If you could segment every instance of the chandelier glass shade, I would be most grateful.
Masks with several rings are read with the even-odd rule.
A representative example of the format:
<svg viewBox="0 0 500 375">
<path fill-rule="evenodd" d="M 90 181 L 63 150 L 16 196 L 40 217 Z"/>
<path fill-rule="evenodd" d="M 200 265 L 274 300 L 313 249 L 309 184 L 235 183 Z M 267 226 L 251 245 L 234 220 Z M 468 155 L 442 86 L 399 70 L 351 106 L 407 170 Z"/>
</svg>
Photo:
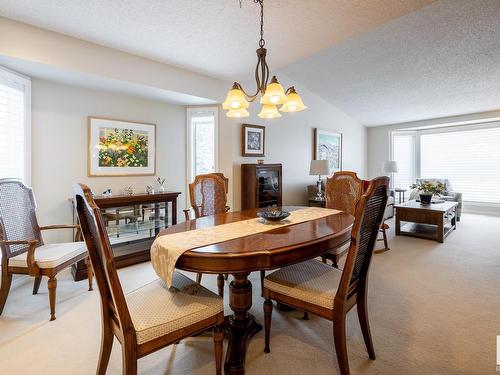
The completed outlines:
<svg viewBox="0 0 500 375">
<path fill-rule="evenodd" d="M 224 110 L 227 110 L 226 116 L 233 118 L 249 117 L 248 107 L 260 94 L 260 102 L 262 106 L 261 112 L 257 116 L 268 119 L 281 117 L 280 112 L 296 112 L 301 111 L 307 108 L 293 86 L 285 90 L 274 75 L 269 83 L 269 68 L 266 61 L 266 55 L 267 51 L 263 37 L 263 0 L 253 0 L 255 3 L 260 5 L 260 34 L 259 47 L 256 51 L 258 58 L 257 65 L 255 71 L 255 77 L 257 89 L 254 95 L 249 95 L 238 82 L 234 82 L 233 86 L 229 91 L 222 105 Z M 277 106 L 280 106 L 279 111 Z"/>
</svg>

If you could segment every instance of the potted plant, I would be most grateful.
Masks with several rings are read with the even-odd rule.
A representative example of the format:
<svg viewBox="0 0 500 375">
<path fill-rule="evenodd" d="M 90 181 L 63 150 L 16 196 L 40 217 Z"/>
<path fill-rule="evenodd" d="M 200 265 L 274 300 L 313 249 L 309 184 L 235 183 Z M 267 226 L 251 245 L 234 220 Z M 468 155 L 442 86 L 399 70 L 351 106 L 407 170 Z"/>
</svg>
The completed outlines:
<svg viewBox="0 0 500 375">
<path fill-rule="evenodd" d="M 420 203 L 426 205 L 431 204 L 432 198 L 434 196 L 442 196 L 445 192 L 445 185 L 438 182 L 436 183 L 428 181 L 423 181 L 416 184 L 411 185 L 410 188 L 414 189 L 418 189 L 420 198 Z"/>
</svg>

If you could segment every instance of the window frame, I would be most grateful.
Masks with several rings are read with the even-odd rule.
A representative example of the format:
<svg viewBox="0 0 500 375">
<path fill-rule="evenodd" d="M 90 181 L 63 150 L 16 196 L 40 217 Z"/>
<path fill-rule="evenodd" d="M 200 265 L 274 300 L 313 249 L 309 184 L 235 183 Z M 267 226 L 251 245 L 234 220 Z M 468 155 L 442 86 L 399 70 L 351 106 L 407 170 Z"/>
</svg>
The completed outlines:
<svg viewBox="0 0 500 375">
<path fill-rule="evenodd" d="M 31 158 L 32 154 L 31 143 L 32 145 L 31 122 L 31 78 L 11 70 L 0 65 L 0 84 L 4 82 L 15 87 L 19 87 L 24 94 L 24 159 L 23 182 L 30 187 L 32 179 L 32 163 Z"/>
<path fill-rule="evenodd" d="M 219 165 L 219 110 L 218 106 L 197 106 L 193 107 L 189 106 L 186 109 L 186 122 L 187 126 L 186 147 L 187 152 L 186 159 L 186 171 L 187 185 L 193 181 L 195 177 L 194 164 L 193 165 L 195 158 L 194 151 L 195 153 L 192 124 L 192 118 L 199 116 L 214 115 L 214 165 L 215 171 L 218 171 Z"/>
<path fill-rule="evenodd" d="M 403 134 L 414 134 L 416 138 L 415 145 L 415 156 L 414 158 L 416 178 L 421 178 L 421 148 L 420 139 L 422 135 L 431 134 L 438 134 L 458 132 L 480 130 L 485 129 L 500 128 L 500 121 L 496 120 L 492 121 L 470 124 L 457 125 L 443 126 L 444 125 L 417 129 L 399 129 L 390 131 L 390 141 L 389 146 L 390 150 L 391 160 L 394 160 L 394 135 Z M 465 199 L 462 201 L 468 205 L 500 208 L 500 204 L 493 202 L 485 202 L 469 201 Z"/>
</svg>

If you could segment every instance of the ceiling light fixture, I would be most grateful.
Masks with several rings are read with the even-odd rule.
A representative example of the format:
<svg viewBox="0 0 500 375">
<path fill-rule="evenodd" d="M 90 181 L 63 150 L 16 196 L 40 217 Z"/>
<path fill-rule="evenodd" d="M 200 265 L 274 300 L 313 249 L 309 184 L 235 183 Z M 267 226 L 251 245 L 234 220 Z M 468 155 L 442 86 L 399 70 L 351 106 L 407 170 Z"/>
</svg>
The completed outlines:
<svg viewBox="0 0 500 375">
<path fill-rule="evenodd" d="M 256 51 L 258 58 L 255 74 L 257 89 L 255 95 L 248 95 L 239 83 L 235 82 L 227 95 L 226 99 L 223 103 L 223 109 L 227 110 L 227 117 L 235 118 L 248 117 L 250 112 L 248 112 L 249 102 L 253 102 L 261 93 L 260 103 L 262 104 L 262 109 L 258 116 L 262 118 L 277 118 L 281 117 L 280 112 L 296 112 L 301 111 L 307 108 L 293 86 L 289 88 L 285 91 L 283 87 L 274 75 L 268 85 L 269 75 L 269 68 L 266 62 L 266 54 L 265 41 L 263 37 L 263 0 L 253 0 L 253 2 L 260 5 L 260 34 L 259 47 Z M 277 105 L 281 106 L 278 111 Z"/>
</svg>

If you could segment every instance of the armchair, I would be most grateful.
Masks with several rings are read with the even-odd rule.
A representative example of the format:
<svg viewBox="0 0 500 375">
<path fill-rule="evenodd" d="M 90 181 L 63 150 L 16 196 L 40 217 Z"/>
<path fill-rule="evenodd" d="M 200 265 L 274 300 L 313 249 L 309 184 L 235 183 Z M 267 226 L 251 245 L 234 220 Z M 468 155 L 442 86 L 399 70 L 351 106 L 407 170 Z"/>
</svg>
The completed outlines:
<svg viewBox="0 0 500 375">
<path fill-rule="evenodd" d="M 55 311 L 57 280 L 56 276 L 58 272 L 81 260 L 87 259 L 88 255 L 85 243 L 81 242 L 49 244 L 44 244 L 41 233 L 44 230 L 67 229 L 77 229 L 76 240 L 80 238 L 80 227 L 76 225 L 53 225 L 40 227 L 35 216 L 36 206 L 32 190 L 19 180 L 13 179 L 0 179 L 0 247 L 2 255 L 1 264 L 2 281 L 0 291 L 0 315 L 3 311 L 10 288 L 13 274 L 22 274 L 34 276 L 33 294 L 37 294 L 42 276 L 49 277 L 48 284 L 50 311 L 50 320 L 55 320 Z M 89 282 L 89 290 L 92 290 L 92 269 L 89 261 L 87 261 L 87 271 Z"/>
<path fill-rule="evenodd" d="M 441 198 L 447 201 L 452 201 L 458 203 L 456 214 L 457 221 L 460 221 L 460 218 L 462 210 L 462 193 L 453 191 L 453 189 L 448 179 L 430 178 L 421 178 L 416 180 L 417 183 L 427 182 L 440 183 L 445 184 L 445 194 Z M 413 189 L 410 194 L 410 200 L 417 199 L 419 194 L 417 189 Z"/>
</svg>

